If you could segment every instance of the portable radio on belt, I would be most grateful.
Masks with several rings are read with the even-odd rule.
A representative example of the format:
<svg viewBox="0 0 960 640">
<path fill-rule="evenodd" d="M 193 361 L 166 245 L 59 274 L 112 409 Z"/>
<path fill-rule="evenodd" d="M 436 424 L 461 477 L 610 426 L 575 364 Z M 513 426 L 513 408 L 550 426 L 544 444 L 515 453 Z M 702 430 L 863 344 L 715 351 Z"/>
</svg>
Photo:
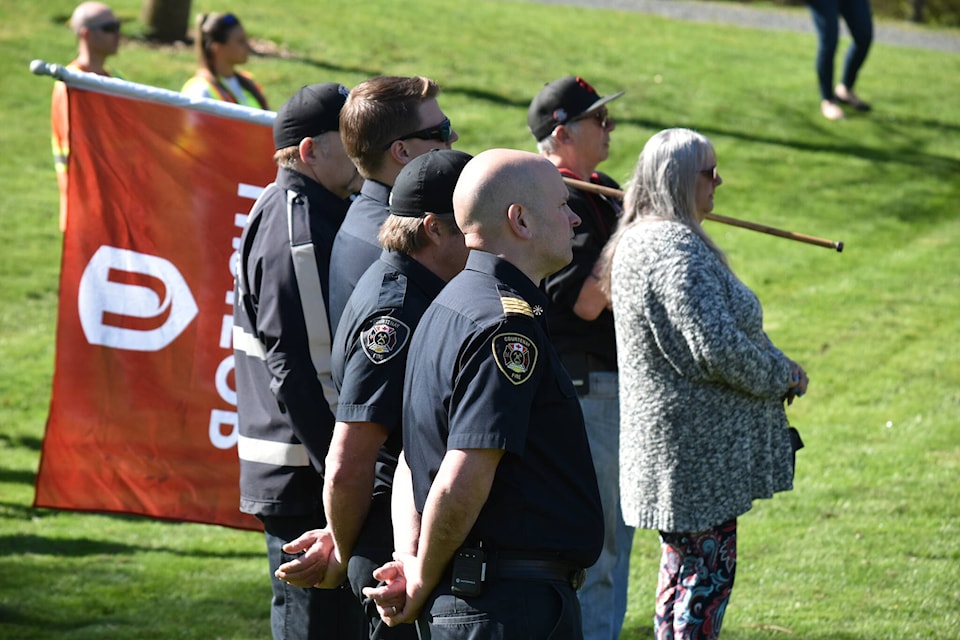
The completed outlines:
<svg viewBox="0 0 960 640">
<path fill-rule="evenodd" d="M 483 591 L 483 584 L 486 572 L 486 562 L 484 550 L 477 548 L 467 548 L 463 547 L 456 552 L 453 563 L 451 586 L 452 593 L 459 596 L 475 597 L 481 595 Z"/>
</svg>

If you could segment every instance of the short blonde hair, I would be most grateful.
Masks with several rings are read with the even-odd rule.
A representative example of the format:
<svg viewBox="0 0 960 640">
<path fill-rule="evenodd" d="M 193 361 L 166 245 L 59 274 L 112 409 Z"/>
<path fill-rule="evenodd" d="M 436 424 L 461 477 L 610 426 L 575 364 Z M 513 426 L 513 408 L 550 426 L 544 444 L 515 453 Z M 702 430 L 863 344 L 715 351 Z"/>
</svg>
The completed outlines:
<svg viewBox="0 0 960 640">
<path fill-rule="evenodd" d="M 418 251 L 427 245 L 427 238 L 424 226 L 425 217 L 416 217 L 389 215 L 380 228 L 378 236 L 378 241 L 383 248 L 392 251 L 409 255 Z M 445 226 L 445 231 L 451 232 L 459 230 L 453 217 L 448 215 L 436 215 L 435 218 L 440 224 Z"/>
</svg>

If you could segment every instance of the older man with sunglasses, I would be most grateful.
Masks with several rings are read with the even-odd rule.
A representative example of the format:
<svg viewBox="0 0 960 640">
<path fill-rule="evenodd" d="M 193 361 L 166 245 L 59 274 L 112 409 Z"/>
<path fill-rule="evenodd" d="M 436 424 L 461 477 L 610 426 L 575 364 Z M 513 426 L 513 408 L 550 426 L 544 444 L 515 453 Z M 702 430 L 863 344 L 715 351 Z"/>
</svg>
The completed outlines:
<svg viewBox="0 0 960 640">
<path fill-rule="evenodd" d="M 603 549 L 597 562 L 587 570 L 587 577 L 579 593 L 585 640 L 614 640 L 618 638 L 626 610 L 629 561 L 634 529 L 625 525 L 620 512 L 619 485 L 619 406 L 616 349 L 613 317 L 607 297 L 600 288 L 595 268 L 602 250 L 617 225 L 621 204 L 604 196 L 569 187 L 569 206 L 582 220 L 576 231 L 571 265 L 546 278 L 543 285 L 551 303 L 547 312 L 552 340 L 574 382 L 582 408 L 602 502 L 605 533 Z M 616 128 L 606 104 L 622 95 L 623 91 L 602 98 L 582 77 L 567 76 L 546 84 L 534 98 L 528 110 L 528 124 L 542 156 L 550 160 L 565 177 L 616 188 L 618 183 L 595 168 L 608 157 L 611 132 Z"/>
<path fill-rule="evenodd" d="M 344 308 L 358 281 L 367 268 L 379 258 L 381 250 L 377 240 L 380 226 L 388 215 L 388 200 L 391 188 L 402 168 L 416 157 L 435 149 L 450 149 L 458 137 L 436 100 L 440 89 L 434 81 L 421 76 L 407 77 L 380 76 L 370 79 L 354 87 L 340 115 L 340 130 L 345 150 L 365 180 L 360 193 L 349 209 L 347 216 L 336 237 L 331 258 L 331 284 L 329 314 L 332 330 L 336 328 Z"/>
<path fill-rule="evenodd" d="M 84 2 L 76 7 L 70 19 L 70 28 L 77 37 L 78 55 L 67 67 L 72 70 L 111 76 L 105 65 L 106 58 L 117 53 L 119 44 L 121 24 L 109 6 L 99 2 Z M 60 211 L 60 228 L 65 231 L 67 215 L 67 165 L 70 147 L 69 138 L 69 117 L 66 85 L 62 81 L 54 84 L 51 106 L 52 146 L 61 198 Z"/>
</svg>

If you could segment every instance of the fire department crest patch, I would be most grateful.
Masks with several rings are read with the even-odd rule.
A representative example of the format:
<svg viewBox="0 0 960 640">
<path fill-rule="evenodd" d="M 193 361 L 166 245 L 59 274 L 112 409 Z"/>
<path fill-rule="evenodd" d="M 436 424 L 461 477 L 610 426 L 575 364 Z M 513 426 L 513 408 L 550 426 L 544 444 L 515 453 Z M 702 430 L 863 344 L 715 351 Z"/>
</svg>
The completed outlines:
<svg viewBox="0 0 960 640">
<path fill-rule="evenodd" d="M 404 349 L 411 333 L 408 326 L 402 322 L 390 316 L 382 316 L 369 321 L 366 328 L 361 332 L 360 340 L 363 351 L 370 361 L 377 365 L 388 361 Z"/>
<path fill-rule="evenodd" d="M 492 344 L 493 354 L 498 367 L 503 374 L 515 385 L 523 384 L 530 378 L 536 366 L 538 351 L 536 344 L 526 336 L 516 333 L 504 333 L 496 335 L 493 339 Z"/>
</svg>

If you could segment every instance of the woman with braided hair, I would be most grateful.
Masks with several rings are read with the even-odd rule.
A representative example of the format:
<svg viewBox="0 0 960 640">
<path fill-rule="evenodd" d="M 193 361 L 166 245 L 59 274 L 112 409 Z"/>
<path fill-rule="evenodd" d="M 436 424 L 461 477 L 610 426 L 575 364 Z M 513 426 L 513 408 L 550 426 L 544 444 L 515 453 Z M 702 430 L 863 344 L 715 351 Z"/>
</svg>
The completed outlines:
<svg viewBox="0 0 960 640">
<path fill-rule="evenodd" d="M 186 82 L 181 92 L 193 97 L 215 99 L 255 108 L 268 109 L 267 101 L 260 86 L 253 80 L 251 75 L 235 68 L 247 61 L 250 49 L 245 31 L 238 18 L 231 13 L 198 14 L 196 42 L 200 67 L 195 75 Z"/>
</svg>

